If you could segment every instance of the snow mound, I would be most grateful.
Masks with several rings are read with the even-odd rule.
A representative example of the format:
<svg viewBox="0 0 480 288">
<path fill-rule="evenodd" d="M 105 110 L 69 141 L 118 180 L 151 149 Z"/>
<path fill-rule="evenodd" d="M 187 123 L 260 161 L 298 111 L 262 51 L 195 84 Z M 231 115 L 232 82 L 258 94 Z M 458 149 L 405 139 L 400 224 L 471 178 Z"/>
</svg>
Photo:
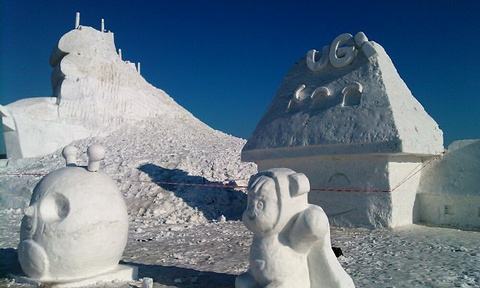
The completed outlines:
<svg viewBox="0 0 480 288">
<path fill-rule="evenodd" d="M 86 26 L 81 26 L 62 36 L 50 58 L 50 64 L 54 69 L 51 76 L 53 97 L 32 98 L 20 100 L 1 108 L 2 121 L 8 124 L 3 127 L 8 158 L 36 157 L 51 153 L 75 140 L 82 139 L 93 136 L 105 136 L 126 124 L 132 124 L 138 121 L 158 118 L 167 114 L 179 117 L 194 117 L 177 103 L 163 91 L 149 84 L 139 73 L 134 64 L 123 60 L 116 52 L 112 32 L 105 33 Z"/>
<path fill-rule="evenodd" d="M 101 169 L 114 179 L 125 197 L 129 213 L 132 218 L 169 224 L 178 223 L 200 223 L 218 219 L 223 215 L 229 220 L 239 220 L 246 204 L 246 194 L 239 189 L 196 186 L 185 186 L 162 183 L 164 182 L 194 184 L 235 185 L 245 185 L 252 174 L 257 172 L 254 164 L 240 162 L 240 151 L 246 141 L 212 129 L 203 123 L 188 116 L 165 115 L 162 119 L 138 122 L 134 125 L 126 125 L 107 137 L 92 137 L 74 142 L 80 151 L 86 151 L 87 147 L 93 143 L 101 144 L 106 148 L 107 154 Z M 46 156 L 28 159 L 11 159 L 6 167 L 2 168 L 0 191 L 0 208 L 22 208 L 27 205 L 33 188 L 41 177 L 26 175 L 36 173 L 44 174 L 65 166 L 59 150 Z M 81 155 L 78 160 L 79 165 L 87 165 L 86 155 Z"/>
</svg>

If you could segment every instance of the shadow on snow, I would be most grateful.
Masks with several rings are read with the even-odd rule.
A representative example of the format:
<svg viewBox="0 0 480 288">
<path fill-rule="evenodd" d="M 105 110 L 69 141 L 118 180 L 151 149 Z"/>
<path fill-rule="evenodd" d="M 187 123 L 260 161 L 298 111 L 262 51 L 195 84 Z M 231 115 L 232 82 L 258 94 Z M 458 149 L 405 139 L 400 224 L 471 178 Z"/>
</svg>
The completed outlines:
<svg viewBox="0 0 480 288">
<path fill-rule="evenodd" d="M 197 208 L 209 220 L 217 220 L 221 215 L 225 216 L 227 220 L 241 220 L 243 212 L 246 206 L 246 194 L 241 191 L 232 188 L 216 187 L 205 187 L 189 186 L 161 183 L 163 182 L 192 184 L 225 185 L 221 182 L 212 182 L 203 177 L 189 175 L 188 172 L 178 169 L 168 169 L 149 163 L 141 166 L 137 169 L 148 174 L 152 181 L 165 190 L 173 192 L 176 197 L 182 198 L 185 203 L 193 208 Z M 235 183 L 227 183 L 231 185 Z"/>
<path fill-rule="evenodd" d="M 156 265 L 125 262 L 120 262 L 123 264 L 138 266 L 138 275 L 139 279 L 146 277 L 152 278 L 154 282 L 163 285 L 182 288 L 189 287 L 207 288 L 214 287 L 222 288 L 220 287 L 234 287 L 236 275 L 206 271 L 201 271 L 189 268 L 185 268 L 181 267 Z M 181 281 L 177 280 L 181 278 Z"/>
<path fill-rule="evenodd" d="M 18 275 L 19 275 L 23 276 L 24 274 L 19 263 L 18 258 L 17 249 L 11 248 L 0 248 L 0 279 L 7 278 L 9 274 Z M 2 284 L 1 281 L 0 284 Z"/>
<path fill-rule="evenodd" d="M 138 275 L 139 279 L 145 277 L 151 278 L 157 283 L 170 286 L 183 288 L 184 287 L 234 287 L 234 284 L 236 275 L 204 271 L 200 271 L 192 269 L 170 266 L 154 265 L 150 265 L 138 263 L 132 263 L 120 261 L 120 263 L 138 267 Z M 17 254 L 17 250 L 13 248 L 0 248 L 0 286 L 7 286 L 9 282 L 8 279 L 10 274 L 21 276 L 25 276 L 18 261 Z M 176 279 L 181 279 L 181 282 L 180 282 Z"/>
</svg>

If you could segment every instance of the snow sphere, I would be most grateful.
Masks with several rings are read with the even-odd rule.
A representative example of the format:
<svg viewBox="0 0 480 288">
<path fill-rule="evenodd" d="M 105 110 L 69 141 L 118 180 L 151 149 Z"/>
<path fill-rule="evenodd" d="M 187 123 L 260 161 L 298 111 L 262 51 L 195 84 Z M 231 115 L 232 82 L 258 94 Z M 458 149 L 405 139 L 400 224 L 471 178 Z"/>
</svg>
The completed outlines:
<svg viewBox="0 0 480 288">
<path fill-rule="evenodd" d="M 25 209 L 25 215 L 22 220 L 18 250 L 19 261 L 25 274 L 29 277 L 43 281 L 66 281 L 90 277 L 111 271 L 116 267 L 121 257 L 127 241 L 128 229 L 128 220 L 127 209 L 122 195 L 115 183 L 110 177 L 101 171 L 91 172 L 85 167 L 74 166 L 70 165 L 47 174 L 34 188 L 30 206 Z M 99 162 L 104 155 L 92 159 Z M 68 153 L 74 149 L 65 149 Z"/>
</svg>

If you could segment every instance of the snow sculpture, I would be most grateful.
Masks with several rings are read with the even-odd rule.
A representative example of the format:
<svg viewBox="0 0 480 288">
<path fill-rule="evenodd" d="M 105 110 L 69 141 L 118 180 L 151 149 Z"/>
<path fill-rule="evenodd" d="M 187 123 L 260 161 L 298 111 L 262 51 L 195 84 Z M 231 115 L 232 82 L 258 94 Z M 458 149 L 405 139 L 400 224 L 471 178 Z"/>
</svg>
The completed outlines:
<svg viewBox="0 0 480 288">
<path fill-rule="evenodd" d="M 286 168 L 275 168 L 257 174 L 251 177 L 248 187 L 248 204 L 243 216 L 243 224 L 254 233 L 252 245 L 250 251 L 250 267 L 246 273 L 239 275 L 236 279 L 235 288 L 254 287 L 354 287 L 353 281 L 340 265 L 331 247 L 329 223 L 326 215 L 319 206 L 308 204 L 307 199 L 307 194 L 310 190 L 309 180 L 305 175 Z"/>
<path fill-rule="evenodd" d="M 421 173 L 414 173 L 422 164 L 443 151 L 443 135 L 437 124 L 414 97 L 397 72 L 390 58 L 380 45 L 368 39 L 364 33 L 360 32 L 354 35 L 346 33 L 337 37 L 319 52 L 314 49 L 307 52 L 287 73 L 269 107 L 255 129 L 242 151 L 242 160 L 256 163 L 260 171 L 276 167 L 286 167 L 307 175 L 314 187 L 321 189 L 308 194 L 310 203 L 320 205 L 329 217 L 331 225 L 361 227 L 396 227 L 418 221 L 418 205 L 414 205 Z M 408 177 L 409 181 L 401 182 Z"/>
<path fill-rule="evenodd" d="M 80 25 L 80 13 L 76 13 L 75 28 L 61 37 L 50 58 L 50 64 L 53 68 L 51 77 L 52 97 L 39 97 L 22 99 L 4 106 L 0 106 L 0 113 L 7 155 L 8 158 L 19 158 L 34 157 L 52 153 L 76 140 L 87 138 L 93 136 L 105 136 L 126 125 L 134 125 L 138 121 L 152 119 L 169 115 L 173 117 L 188 118 L 197 121 L 191 114 L 180 106 L 163 91 L 151 86 L 140 74 L 140 62 L 137 68 L 133 62 L 123 61 L 121 53 L 117 54 L 114 41 L 114 33 L 105 30 L 105 22 L 102 18 L 100 31 L 88 26 Z"/>
<path fill-rule="evenodd" d="M 88 167 L 76 166 L 76 147 L 66 146 L 63 151 L 67 166 L 50 173 L 41 180 L 34 189 L 30 205 L 24 210 L 25 215 L 22 220 L 18 250 L 18 257 L 22 268 L 30 281 L 54 283 L 75 282 L 80 286 L 85 285 L 90 281 L 110 281 L 116 279 L 129 281 L 136 277 L 136 268 L 124 265 L 118 265 L 127 241 L 128 229 L 128 220 L 127 209 L 122 195 L 115 183 L 108 175 L 99 170 L 99 161 L 104 158 L 105 150 L 100 145 L 91 145 L 87 152 L 89 159 Z"/>
</svg>

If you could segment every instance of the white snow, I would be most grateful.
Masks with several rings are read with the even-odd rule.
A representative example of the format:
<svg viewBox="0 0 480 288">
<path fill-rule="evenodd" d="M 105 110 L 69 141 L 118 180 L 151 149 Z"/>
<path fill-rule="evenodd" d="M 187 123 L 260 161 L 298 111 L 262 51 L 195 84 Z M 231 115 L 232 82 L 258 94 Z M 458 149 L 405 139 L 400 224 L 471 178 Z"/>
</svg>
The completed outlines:
<svg viewBox="0 0 480 288">
<path fill-rule="evenodd" d="M 124 280 L 132 280 L 132 273 L 136 268 L 118 265 L 128 238 L 128 215 L 124 199 L 115 182 L 107 175 L 100 170 L 100 161 L 105 157 L 105 150 L 99 145 L 95 144 L 86 149 L 89 162 L 87 167 L 76 166 L 73 157 L 74 149 L 67 146 L 62 153 L 68 156 L 68 166 L 63 167 L 48 174 L 35 186 L 29 206 L 23 210 L 25 215 L 22 221 L 18 249 L 19 261 L 29 281 L 38 281 L 38 283 L 61 282 L 68 283 L 99 276 L 93 283 L 111 276 L 130 275 Z"/>
<path fill-rule="evenodd" d="M 246 205 L 246 195 L 242 192 L 213 188 L 172 186 L 160 186 L 149 182 L 153 178 L 139 169 L 147 171 L 156 180 L 169 180 L 173 182 L 222 183 L 227 179 L 244 179 L 237 184 L 246 185 L 246 180 L 257 171 L 254 165 L 240 162 L 240 151 L 246 140 L 238 139 L 208 128 L 204 124 L 175 118 L 165 117 L 163 121 L 143 122 L 134 127 L 125 127 L 106 138 L 91 138 L 74 143 L 81 151 L 92 143 L 101 143 L 108 152 L 102 165 L 105 172 L 115 179 L 125 197 L 129 211 L 130 225 L 129 237 L 122 261 L 139 267 L 139 277 L 148 277 L 154 279 L 154 287 L 233 287 L 236 275 L 247 271 L 249 246 L 252 240 L 252 235 L 239 220 Z M 392 229 L 331 228 L 332 245 L 343 249 L 344 256 L 339 258 L 343 268 L 349 273 L 357 287 L 478 287 L 480 283 L 480 232 L 428 227 L 417 225 L 409 225 L 401 228 Z M 9 273 L 20 273 L 15 248 L 18 244 L 20 221 L 23 216 L 21 209 L 30 198 L 31 190 L 40 178 L 28 175 L 18 176 L 7 176 L 11 173 L 46 173 L 65 165 L 59 151 L 39 158 L 10 160 L 9 165 L 1 170 L 0 179 L 0 259 L 0 284 L 5 286 L 12 281 L 5 277 Z M 214 220 L 226 214 L 227 221 L 223 224 Z M 84 166 L 88 159 L 84 156 L 77 161 Z M 130 287 L 125 284 L 116 283 L 109 287 Z M 10 287 L 24 287 L 17 283 Z M 135 182 L 140 179 L 148 182 Z"/>
<path fill-rule="evenodd" d="M 254 235 L 250 250 L 248 271 L 238 276 L 235 282 L 235 288 L 264 287 L 307 287 L 318 288 L 322 287 L 339 288 L 354 287 L 353 281 L 338 262 L 331 245 L 329 220 L 321 207 L 307 203 L 310 190 L 310 184 L 308 179 L 303 173 L 297 173 L 290 169 L 276 168 L 260 172 L 253 176 L 249 182 L 248 191 L 248 203 L 243 216 L 243 223 Z"/>
<path fill-rule="evenodd" d="M 110 59 L 121 65 L 112 69 L 111 62 L 93 61 L 91 66 L 85 66 L 97 77 L 83 78 L 84 72 L 75 63 L 91 61 L 77 54 L 67 58 L 63 68 L 76 78 L 65 77 L 61 85 L 57 85 L 56 96 L 60 96 L 61 117 L 47 111 L 56 105 L 57 98 L 37 99 L 38 103 L 13 103 L 19 114 L 32 112 L 32 118 L 25 121 L 42 125 L 51 118 L 66 117 L 60 128 L 52 130 L 52 134 L 62 129 L 84 131 L 87 138 L 73 142 L 81 152 L 93 143 L 101 144 L 108 152 L 102 164 L 103 171 L 113 178 L 123 195 L 127 204 L 130 225 L 127 246 L 122 258 L 125 264 L 139 266 L 139 276 L 154 279 L 153 287 L 233 287 L 237 275 L 248 269 L 248 253 L 252 235 L 239 220 L 246 206 L 247 197 L 244 191 L 236 189 L 162 184 L 153 182 L 173 182 L 193 184 L 229 184 L 246 185 L 249 177 L 258 171 L 254 164 L 240 162 L 241 150 L 246 141 L 211 129 L 179 106 L 162 91 L 148 85 L 128 63 L 114 57 Z M 480 232 L 408 225 L 398 229 L 331 228 L 332 245 L 342 248 L 344 255 L 338 260 L 358 287 L 478 287 L 480 283 Z M 49 148 L 53 153 L 31 159 L 12 159 L 2 162 L 0 169 L 0 280 L 0 286 L 25 287 L 12 281 L 6 274 L 21 274 L 16 248 L 19 242 L 20 222 L 34 187 L 44 174 L 65 166 L 58 144 L 58 148 Z M 100 94 L 82 90 L 83 96 L 103 98 L 98 108 L 76 106 L 80 100 L 71 88 L 77 78 L 99 88 Z M 142 287 L 139 281 L 130 285 L 123 283 L 98 284 L 98 287 Z M 111 90 L 130 98 L 112 106 L 108 106 L 113 100 Z M 148 101 L 142 102 L 136 101 L 138 96 L 129 96 L 133 89 L 140 90 Z M 85 26 L 73 34 L 97 36 Z M 118 129 L 107 137 L 98 131 L 105 127 Z M 17 115 L 14 107 L 11 112 L 2 110 L 3 119 Z M 135 120 L 122 122 L 118 117 L 124 112 Z M 98 40 L 109 41 L 114 36 L 104 32 Z M 90 114 L 103 115 L 98 122 L 88 120 Z M 80 165 L 86 165 L 87 159 L 85 154 L 78 161 Z M 52 57 L 55 64 L 63 55 L 59 53 Z M 160 106 L 159 112 L 144 113 L 152 107 L 156 110 Z M 288 96 L 297 88 L 292 86 Z M 115 47 L 108 46 L 111 53 Z"/>
<path fill-rule="evenodd" d="M 479 176 L 480 166 L 480 140 L 464 140 L 454 142 L 449 146 L 447 152 L 443 157 L 426 168 L 422 176 L 417 198 L 420 206 L 420 220 L 429 223 L 437 225 L 446 225 L 465 229 L 480 228 L 480 180 Z"/>
<path fill-rule="evenodd" d="M 297 61 L 287 73 L 269 107 L 255 129 L 242 152 L 242 160 L 259 162 L 265 159 L 321 155 L 402 153 L 420 155 L 435 155 L 443 151 L 443 140 L 442 133 L 437 124 L 425 111 L 419 102 L 415 99 L 406 85 L 398 74 L 390 58 L 380 45 L 372 41 L 363 44 L 369 43 L 377 54 L 369 57 L 361 50 L 356 51 L 355 45 L 338 48 L 339 41 L 345 41 L 346 34 L 342 34 L 344 40 L 335 39 L 329 49 L 324 49 L 322 53 L 348 53 L 342 59 L 350 64 L 339 68 L 329 65 L 318 71 L 309 69 L 309 59 L 313 57 L 311 53 Z M 328 92 L 318 93 L 319 87 Z M 345 52 L 347 48 L 352 48 L 353 52 Z"/>
<path fill-rule="evenodd" d="M 140 75 L 132 63 L 122 60 L 116 52 L 112 32 L 104 33 L 87 26 L 81 26 L 62 36 L 50 59 L 50 64 L 54 69 L 51 76 L 52 82 L 53 97 L 31 98 L 20 100 L 1 108 L 2 121 L 8 124 L 3 128 L 8 158 L 34 157 L 49 154 L 73 141 L 93 136 L 105 136 L 126 124 L 132 124 L 137 121 L 161 117 L 166 114 L 194 118 L 191 114 L 180 106 L 163 91 L 152 86 Z"/>
<path fill-rule="evenodd" d="M 480 249 L 477 245 L 480 241 L 480 232 L 411 225 L 394 229 L 331 228 L 332 246 L 341 247 L 344 254 L 339 260 L 345 270 L 349 273 L 357 287 L 478 287 L 480 283 Z M 139 267 L 139 277 L 148 277 L 154 280 L 154 287 L 234 287 L 235 276 L 247 270 L 249 247 L 252 240 L 252 233 L 247 230 L 241 222 L 231 221 L 224 223 L 213 222 L 197 225 L 170 225 L 136 219 L 132 220 L 127 246 L 122 260 L 129 264 L 133 264 Z M 6 279 L 6 273 L 19 273 L 15 250 L 18 240 L 18 223 L 22 216 L 19 210 L 0 210 L 0 223 L 0 252 L 3 260 L 0 264 L 0 285 L 6 286 L 13 281 Z M 126 284 L 100 285 L 97 287 L 132 287 Z M 26 287 L 18 284 L 13 284 L 9 287 Z M 175 283 L 178 278 L 182 283 Z"/>
<path fill-rule="evenodd" d="M 359 32 L 354 37 L 348 33 L 342 34 L 335 38 L 330 46 L 324 46 L 321 52 L 311 50 L 288 71 L 269 107 L 242 151 L 242 160 L 255 162 L 261 170 L 279 167 L 286 167 L 307 175 L 313 187 L 321 190 L 310 193 L 309 202 L 323 206 L 333 225 L 349 227 L 397 227 L 418 221 L 418 210 L 422 208 L 414 205 L 420 176 L 415 170 L 425 161 L 443 151 L 443 141 L 442 132 L 435 121 L 428 115 L 400 77 L 388 55 L 380 45 L 367 39 L 365 33 Z"/>
</svg>

